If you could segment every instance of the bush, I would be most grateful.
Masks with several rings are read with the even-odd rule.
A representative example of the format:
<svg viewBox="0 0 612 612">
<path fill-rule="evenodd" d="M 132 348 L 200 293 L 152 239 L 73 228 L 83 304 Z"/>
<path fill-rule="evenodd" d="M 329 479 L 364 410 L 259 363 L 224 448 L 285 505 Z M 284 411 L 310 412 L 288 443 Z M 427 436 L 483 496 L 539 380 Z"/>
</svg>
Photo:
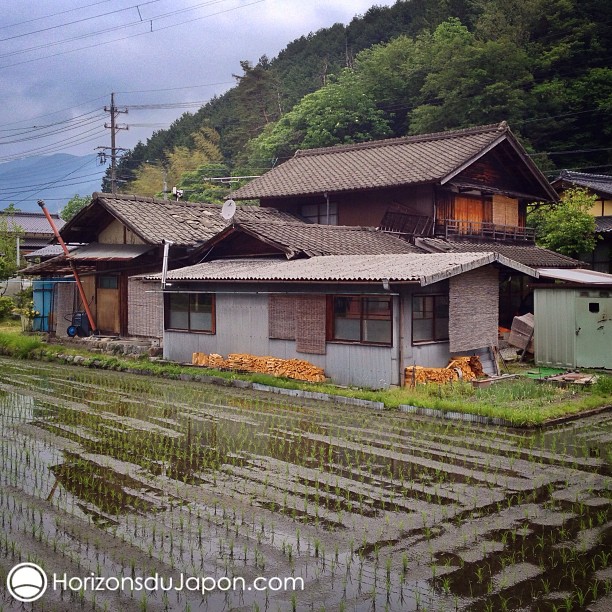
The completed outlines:
<svg viewBox="0 0 612 612">
<path fill-rule="evenodd" d="M 593 392 L 598 395 L 606 397 L 612 397 L 612 376 L 604 375 L 600 375 L 597 380 L 593 386 Z"/>
<path fill-rule="evenodd" d="M 3 295 L 0 299 L 0 321 L 4 321 L 8 319 L 11 315 L 15 307 L 15 304 L 11 298 Z"/>
</svg>

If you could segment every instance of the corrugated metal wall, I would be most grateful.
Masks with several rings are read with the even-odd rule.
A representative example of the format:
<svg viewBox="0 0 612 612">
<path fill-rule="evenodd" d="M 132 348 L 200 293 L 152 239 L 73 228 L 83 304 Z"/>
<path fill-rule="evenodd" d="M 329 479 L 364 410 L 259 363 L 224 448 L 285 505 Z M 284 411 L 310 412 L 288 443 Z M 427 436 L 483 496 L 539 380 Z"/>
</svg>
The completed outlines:
<svg viewBox="0 0 612 612">
<path fill-rule="evenodd" d="M 534 339 L 535 361 L 539 364 L 557 367 L 576 367 L 575 346 L 575 312 L 576 292 L 572 290 L 560 290 L 543 288 L 534 290 L 534 308 L 535 324 Z"/>
<path fill-rule="evenodd" d="M 164 357 L 176 361 L 191 362 L 193 352 L 216 353 L 226 356 L 230 353 L 246 353 L 263 356 L 270 355 L 279 357 L 304 359 L 324 369 L 327 375 L 336 383 L 347 385 L 360 385 L 379 388 L 399 383 L 399 315 L 398 298 L 394 299 L 394 347 L 366 346 L 327 342 L 325 355 L 298 353 L 295 340 L 268 339 L 268 295 L 218 293 L 216 299 L 216 331 L 215 335 L 166 331 L 164 337 Z"/>
</svg>

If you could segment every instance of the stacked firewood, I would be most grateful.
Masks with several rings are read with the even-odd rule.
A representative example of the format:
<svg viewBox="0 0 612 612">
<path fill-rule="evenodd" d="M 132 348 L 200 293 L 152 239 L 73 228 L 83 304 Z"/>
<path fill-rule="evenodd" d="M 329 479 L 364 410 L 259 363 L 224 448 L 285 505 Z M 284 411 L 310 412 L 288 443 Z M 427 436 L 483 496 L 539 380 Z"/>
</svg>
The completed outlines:
<svg viewBox="0 0 612 612">
<path fill-rule="evenodd" d="M 307 361 L 298 359 L 284 359 L 267 356 L 258 356 L 247 354 L 229 354 L 225 360 L 221 355 L 215 354 L 207 355 L 203 353 L 193 353 L 192 360 L 193 365 L 203 366 L 217 369 L 221 368 L 269 374 L 275 376 L 311 382 L 324 382 L 326 378 L 323 369 L 312 364 Z"/>
<path fill-rule="evenodd" d="M 469 381 L 484 375 L 482 365 L 478 356 L 475 355 L 467 357 L 457 357 L 451 360 L 446 368 L 428 368 L 420 366 L 410 366 L 405 368 L 405 384 L 409 386 L 414 384 L 437 383 L 448 383 L 459 379 Z"/>
</svg>

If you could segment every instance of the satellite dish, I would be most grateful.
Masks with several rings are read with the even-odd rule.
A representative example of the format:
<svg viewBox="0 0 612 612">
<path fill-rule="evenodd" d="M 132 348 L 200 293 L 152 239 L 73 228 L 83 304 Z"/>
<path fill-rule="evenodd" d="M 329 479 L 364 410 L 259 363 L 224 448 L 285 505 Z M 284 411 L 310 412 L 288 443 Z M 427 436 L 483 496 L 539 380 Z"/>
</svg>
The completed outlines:
<svg viewBox="0 0 612 612">
<path fill-rule="evenodd" d="M 236 210 L 236 204 L 234 200 L 228 199 L 223 205 L 221 210 L 221 214 L 222 218 L 228 221 L 232 219 L 235 214 Z"/>
</svg>

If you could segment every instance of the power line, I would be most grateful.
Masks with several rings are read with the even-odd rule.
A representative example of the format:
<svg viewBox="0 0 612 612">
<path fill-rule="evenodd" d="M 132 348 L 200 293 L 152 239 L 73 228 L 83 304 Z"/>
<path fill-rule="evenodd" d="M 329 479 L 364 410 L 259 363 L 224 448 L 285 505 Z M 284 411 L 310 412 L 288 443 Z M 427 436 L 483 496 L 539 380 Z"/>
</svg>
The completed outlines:
<svg viewBox="0 0 612 612">
<path fill-rule="evenodd" d="M 104 100 L 108 97 L 105 95 L 92 99 L 88 100 L 77 105 L 61 109 L 26 119 L 17 121 L 0 124 L 0 127 L 6 127 L 6 126 L 19 124 L 24 122 L 43 118 L 82 107 L 86 104 L 103 100 Z"/>
<path fill-rule="evenodd" d="M 1 39 L 0 42 L 4 42 L 18 38 L 37 34 L 64 27 L 81 23 L 102 17 L 128 11 L 141 6 L 144 6 L 162 1 L 163 0 L 148 0 L 147 2 L 143 2 L 132 6 L 107 12 L 60 24 L 16 35 Z"/>
<path fill-rule="evenodd" d="M 23 198 L 15 202 L 16 205 L 21 203 L 28 199 L 35 197 L 43 191 L 55 185 L 61 181 L 64 180 L 76 172 L 77 172 L 86 166 L 91 163 L 92 160 L 88 160 L 87 162 L 60 178 L 54 181 L 49 182 L 42 188 L 34 192 L 31 192 Z"/>
<path fill-rule="evenodd" d="M 180 22 L 152 30 L 152 19 L 151 22 L 151 30 L 131 35 L 102 42 L 98 42 L 93 44 L 82 47 L 72 49 L 53 54 L 0 66 L 0 69 L 8 68 L 26 64 L 41 60 L 76 52 L 130 39 L 136 37 L 146 35 L 154 32 L 158 32 L 183 25 L 193 23 L 193 22 L 241 9 L 264 2 L 266 0 L 257 0 L 240 6 L 234 7 L 199 17 Z"/>
<path fill-rule="evenodd" d="M 0 26 L 0 30 L 1 30 L 42 20 L 80 10 L 101 4 L 102 4 L 111 0 L 99 0 L 99 1 L 80 7 L 69 9 L 55 13 L 18 22 L 2 26 Z"/>
</svg>

